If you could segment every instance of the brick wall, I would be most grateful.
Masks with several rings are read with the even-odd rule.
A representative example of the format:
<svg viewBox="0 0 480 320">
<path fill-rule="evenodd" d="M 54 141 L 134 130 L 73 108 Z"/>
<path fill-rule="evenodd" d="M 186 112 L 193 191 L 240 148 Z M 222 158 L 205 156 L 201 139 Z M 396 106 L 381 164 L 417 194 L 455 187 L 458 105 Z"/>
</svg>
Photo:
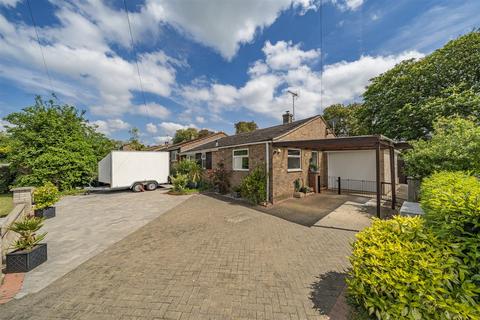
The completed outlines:
<svg viewBox="0 0 480 320">
<path fill-rule="evenodd" d="M 301 171 L 292 172 L 288 172 L 288 148 L 276 148 L 272 160 L 272 176 L 273 180 L 272 184 L 273 188 L 272 192 L 273 202 L 292 197 L 294 192 L 294 181 L 299 178 L 304 186 L 308 186 L 308 174 L 310 161 L 312 154 L 312 150 L 301 150 Z M 323 139 L 327 137 L 327 127 L 323 120 L 319 118 L 303 126 L 279 139 L 279 141 L 303 140 L 314 139 Z M 320 173 L 326 176 L 327 172 L 327 160 L 325 152 L 318 152 L 318 166 Z"/>
<path fill-rule="evenodd" d="M 317 139 L 322 139 L 326 138 L 327 128 L 325 123 L 320 117 L 300 127 L 296 130 L 278 139 L 278 141 L 300 140 Z"/>
<path fill-rule="evenodd" d="M 217 168 L 219 162 L 223 162 L 225 166 L 225 169 L 231 172 L 231 176 L 230 181 L 232 188 L 236 186 L 240 185 L 241 181 L 249 174 L 249 172 L 258 166 L 265 166 L 265 143 L 255 145 L 243 146 L 221 149 L 217 151 L 212 153 L 212 168 Z M 238 149 L 249 149 L 249 171 L 234 171 L 232 163 L 233 159 L 233 150 Z"/>
</svg>

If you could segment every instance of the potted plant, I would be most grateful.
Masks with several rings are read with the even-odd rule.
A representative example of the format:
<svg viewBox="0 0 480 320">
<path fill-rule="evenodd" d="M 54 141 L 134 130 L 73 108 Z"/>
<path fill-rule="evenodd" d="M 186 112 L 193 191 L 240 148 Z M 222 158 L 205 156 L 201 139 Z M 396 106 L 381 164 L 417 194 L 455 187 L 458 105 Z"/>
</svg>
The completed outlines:
<svg viewBox="0 0 480 320">
<path fill-rule="evenodd" d="M 48 182 L 43 186 L 35 189 L 33 193 L 34 201 L 34 216 L 43 218 L 47 219 L 50 218 L 55 217 L 56 213 L 56 209 L 53 205 L 59 200 L 59 192 L 56 186 L 51 183 L 52 182 Z"/>
<path fill-rule="evenodd" d="M 317 173 L 318 171 L 318 165 L 314 163 L 311 163 L 309 167 L 310 172 L 313 173 Z"/>
<path fill-rule="evenodd" d="M 34 217 L 25 217 L 25 218 L 12 224 L 9 229 L 10 230 L 19 234 L 19 238 L 13 245 L 14 251 L 6 255 L 6 273 L 12 273 L 27 272 L 33 269 L 47 260 L 47 244 L 43 243 L 39 243 L 45 238 L 46 233 L 38 235 L 37 232 L 43 225 L 44 218 Z"/>
<path fill-rule="evenodd" d="M 294 182 L 294 197 L 299 198 L 301 198 L 305 196 L 305 193 L 302 192 L 302 186 L 301 181 L 298 177 Z"/>
</svg>

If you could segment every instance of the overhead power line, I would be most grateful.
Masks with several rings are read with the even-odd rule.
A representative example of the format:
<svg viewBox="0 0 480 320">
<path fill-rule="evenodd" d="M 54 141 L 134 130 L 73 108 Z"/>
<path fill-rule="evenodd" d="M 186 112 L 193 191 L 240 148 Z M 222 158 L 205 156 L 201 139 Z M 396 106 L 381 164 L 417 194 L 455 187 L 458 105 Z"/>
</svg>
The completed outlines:
<svg viewBox="0 0 480 320">
<path fill-rule="evenodd" d="M 131 24 L 128 11 L 126 0 L 123 0 L 126 15 L 127 19 L 130 36 L 131 41 L 131 45 L 133 53 L 134 54 L 136 67 L 139 81 L 139 84 L 145 108 L 145 112 L 146 112 L 148 116 L 149 112 L 146 101 L 145 94 L 144 90 L 138 62 L 136 48 L 135 50 L 135 45 L 132 31 Z"/>
<path fill-rule="evenodd" d="M 31 7 L 30 2 L 30 0 L 27 0 L 27 4 L 29 12 L 35 32 L 37 40 L 38 45 L 40 50 L 43 62 L 44 68 L 48 78 L 52 94 L 54 94 L 53 85 L 52 79 L 48 68 L 42 46 L 40 42 L 40 39 L 35 21 Z"/>
<path fill-rule="evenodd" d="M 323 0 L 320 0 L 320 6 L 319 10 L 320 18 L 320 66 L 320 106 L 323 107 L 323 75 L 324 69 L 323 71 L 324 65 L 324 48 L 323 41 L 324 43 L 323 30 Z"/>
</svg>

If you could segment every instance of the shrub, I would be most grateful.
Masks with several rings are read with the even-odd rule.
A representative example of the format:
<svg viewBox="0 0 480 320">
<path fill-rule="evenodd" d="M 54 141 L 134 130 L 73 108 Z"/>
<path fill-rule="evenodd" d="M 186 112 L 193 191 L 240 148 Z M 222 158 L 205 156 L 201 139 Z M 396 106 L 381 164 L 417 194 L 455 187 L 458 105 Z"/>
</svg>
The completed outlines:
<svg viewBox="0 0 480 320">
<path fill-rule="evenodd" d="M 353 266 L 347 281 L 349 288 L 349 299 L 360 309 L 379 319 L 477 319 L 480 315 L 479 307 L 474 300 L 478 293 L 478 288 L 469 280 L 464 277 L 467 270 L 455 259 L 454 252 L 447 242 L 440 239 L 428 228 L 424 227 L 423 218 L 395 217 L 390 220 L 374 220 L 372 226 L 357 234 L 357 240 L 353 245 L 353 253 L 350 260 Z"/>
<path fill-rule="evenodd" d="M 49 181 L 42 186 L 35 189 L 33 193 L 35 206 L 35 210 L 40 210 L 54 205 L 60 198 L 60 194 L 58 188 Z"/>
<path fill-rule="evenodd" d="M 189 182 L 197 183 L 201 180 L 202 176 L 202 169 L 200 165 L 195 161 L 191 160 L 182 160 L 175 165 L 173 169 L 173 175 L 175 176 L 180 174 L 183 175 L 187 175 Z"/>
<path fill-rule="evenodd" d="M 267 179 L 265 171 L 264 166 L 260 165 L 254 169 L 251 173 L 244 178 L 240 186 L 240 193 L 242 197 L 246 199 L 250 202 L 254 204 L 258 204 L 264 202 L 266 199 L 266 179 Z"/>
<path fill-rule="evenodd" d="M 0 194 L 9 192 L 11 184 L 13 183 L 14 178 L 14 174 L 13 174 L 8 166 L 1 166 L 1 162 L 0 165 Z"/>
<path fill-rule="evenodd" d="M 220 193 L 224 194 L 228 192 L 230 188 L 230 178 L 231 172 L 226 170 L 223 162 L 219 162 L 217 166 L 217 168 L 210 170 L 208 174 L 210 180 L 214 187 L 216 187 Z"/>
<path fill-rule="evenodd" d="M 404 156 L 407 174 L 414 177 L 421 179 L 428 177 L 436 171 L 461 171 L 470 170 L 480 175 L 480 128 L 478 121 L 474 121 L 458 118 L 440 118 L 435 124 L 431 139 L 427 140 L 421 140 L 412 142 L 413 149 L 407 151 Z"/>
<path fill-rule="evenodd" d="M 445 239 L 454 244 L 458 255 L 467 266 L 473 278 L 480 288 L 480 182 L 477 178 L 462 172 L 439 172 L 424 180 L 421 186 L 421 205 L 425 212 L 425 218 L 427 223 L 440 238 Z"/>
<path fill-rule="evenodd" d="M 8 229 L 19 234 L 19 239 L 14 242 L 13 247 L 17 250 L 23 250 L 30 251 L 41 241 L 46 237 L 46 233 L 38 235 L 36 233 L 43 225 L 43 219 L 38 217 L 25 217 L 24 219 L 16 222 Z"/>
<path fill-rule="evenodd" d="M 300 192 L 301 186 L 301 181 L 298 177 L 295 181 L 294 179 L 294 188 L 295 192 Z"/>
<path fill-rule="evenodd" d="M 185 191 L 186 188 L 189 180 L 187 175 L 183 174 L 177 174 L 177 176 L 172 178 L 173 190 L 173 191 L 177 192 L 181 192 Z"/>
</svg>

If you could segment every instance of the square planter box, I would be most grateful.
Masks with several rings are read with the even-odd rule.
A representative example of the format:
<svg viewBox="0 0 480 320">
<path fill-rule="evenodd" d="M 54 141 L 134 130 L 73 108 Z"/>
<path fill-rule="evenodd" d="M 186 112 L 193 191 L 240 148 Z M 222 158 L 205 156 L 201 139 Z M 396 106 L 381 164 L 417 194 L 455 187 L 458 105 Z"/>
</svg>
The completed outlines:
<svg viewBox="0 0 480 320">
<path fill-rule="evenodd" d="M 27 272 L 33 269 L 47 260 L 47 244 L 41 243 L 36 246 L 33 250 L 29 252 L 25 251 L 15 251 L 6 255 L 6 273 L 14 273 Z"/>
<path fill-rule="evenodd" d="M 52 218 L 56 216 L 56 208 L 54 207 L 47 207 L 47 208 L 36 210 L 34 211 L 34 215 L 37 217 L 39 217 L 47 219 Z"/>
</svg>

